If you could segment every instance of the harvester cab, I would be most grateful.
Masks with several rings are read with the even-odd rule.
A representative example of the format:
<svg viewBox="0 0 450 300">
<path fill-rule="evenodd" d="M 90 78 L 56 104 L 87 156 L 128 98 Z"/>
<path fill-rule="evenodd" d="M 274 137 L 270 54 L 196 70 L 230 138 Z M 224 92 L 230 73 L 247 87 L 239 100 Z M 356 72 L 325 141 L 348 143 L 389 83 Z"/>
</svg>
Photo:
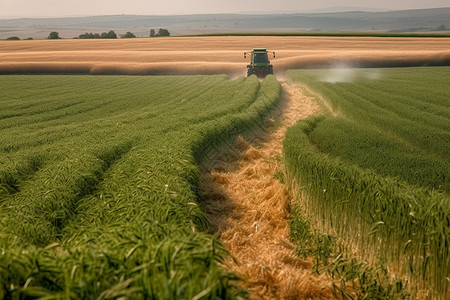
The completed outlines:
<svg viewBox="0 0 450 300">
<path fill-rule="evenodd" d="M 250 54 L 250 64 L 247 65 L 247 76 L 251 76 L 253 74 L 260 78 L 264 78 L 267 74 L 273 74 L 273 65 L 270 64 L 269 55 L 269 51 L 263 48 L 256 48 L 248 52 L 244 52 L 244 59 Z M 273 58 L 275 58 L 275 52 L 272 52 Z"/>
</svg>

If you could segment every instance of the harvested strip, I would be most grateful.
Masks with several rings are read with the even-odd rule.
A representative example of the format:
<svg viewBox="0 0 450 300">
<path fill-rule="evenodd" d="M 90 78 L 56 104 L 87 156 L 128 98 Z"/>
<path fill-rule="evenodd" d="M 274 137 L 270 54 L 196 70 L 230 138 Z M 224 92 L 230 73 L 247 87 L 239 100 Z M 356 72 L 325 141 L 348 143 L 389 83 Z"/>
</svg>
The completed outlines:
<svg viewBox="0 0 450 300">
<path fill-rule="evenodd" d="M 282 143 L 287 128 L 299 120 L 319 111 L 319 107 L 312 98 L 304 96 L 300 88 L 283 84 L 283 96 L 277 116 L 267 121 L 258 132 L 253 132 L 254 138 L 246 137 L 250 142 L 239 136 L 235 143 L 217 154 L 215 158 L 205 162 L 202 184 L 205 210 L 213 225 L 213 229 L 232 256 L 224 264 L 225 268 L 232 270 L 244 279 L 244 285 L 249 291 L 252 299 L 333 299 L 330 283 L 325 277 L 312 274 L 312 261 L 301 259 L 295 254 L 295 246 L 290 242 L 288 200 L 288 194 L 284 185 L 275 177 L 283 171 L 282 160 Z"/>
</svg>

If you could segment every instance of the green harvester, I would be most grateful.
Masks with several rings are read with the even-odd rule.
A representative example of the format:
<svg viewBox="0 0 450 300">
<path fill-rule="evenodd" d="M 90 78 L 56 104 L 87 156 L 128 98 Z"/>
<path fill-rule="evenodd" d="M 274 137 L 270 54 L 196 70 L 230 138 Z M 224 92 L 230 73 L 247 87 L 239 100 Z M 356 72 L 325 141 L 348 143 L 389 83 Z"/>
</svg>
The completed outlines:
<svg viewBox="0 0 450 300">
<path fill-rule="evenodd" d="M 247 76 L 250 76 L 254 74 L 259 78 L 263 78 L 269 74 L 273 74 L 273 65 L 270 64 L 269 56 L 269 52 L 264 48 L 254 48 L 252 51 L 244 52 L 244 58 L 246 58 L 249 54 L 251 59 L 249 64 L 247 66 Z M 273 58 L 275 58 L 275 52 L 272 52 Z"/>
</svg>

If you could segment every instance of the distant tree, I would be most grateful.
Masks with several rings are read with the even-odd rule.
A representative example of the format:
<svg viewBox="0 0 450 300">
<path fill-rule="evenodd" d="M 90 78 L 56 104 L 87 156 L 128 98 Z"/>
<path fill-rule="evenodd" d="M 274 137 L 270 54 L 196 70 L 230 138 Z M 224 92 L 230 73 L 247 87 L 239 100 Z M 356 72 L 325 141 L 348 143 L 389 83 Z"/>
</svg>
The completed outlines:
<svg viewBox="0 0 450 300">
<path fill-rule="evenodd" d="M 111 30 L 112 31 L 106 32 L 104 32 L 100 34 L 98 33 L 87 33 L 79 35 L 79 37 L 77 38 L 84 39 L 101 39 L 99 38 L 106 39 L 113 39 L 117 38 L 117 36 L 115 32 Z"/>
<path fill-rule="evenodd" d="M 87 39 L 91 38 L 92 34 L 93 33 L 89 33 L 85 32 L 87 33 L 81 34 L 80 33 L 79 38 L 82 39 Z"/>
<path fill-rule="evenodd" d="M 437 27 L 436 30 L 437 31 L 447 31 L 448 30 L 446 26 L 447 25 L 441 25 Z"/>
<path fill-rule="evenodd" d="M 48 39 L 60 39 L 59 34 L 58 32 L 51 32 L 47 38 Z"/>
<path fill-rule="evenodd" d="M 100 38 L 115 39 L 117 38 L 117 34 L 112 30 L 111 29 L 108 33 L 104 32 L 101 34 Z"/>
<path fill-rule="evenodd" d="M 170 36 L 170 33 L 167 29 L 159 28 L 158 32 L 158 36 Z"/>
<path fill-rule="evenodd" d="M 136 38 L 136 37 L 133 33 L 129 32 L 127 32 L 127 33 L 121 36 L 121 38 Z"/>
<path fill-rule="evenodd" d="M 155 33 L 155 30 L 153 29 L 150 30 L 150 37 L 155 37 L 170 36 L 170 32 L 167 29 L 159 28 L 158 33 Z"/>
<path fill-rule="evenodd" d="M 24 40 L 33 40 L 33 38 L 31 37 L 29 37 Z"/>
<path fill-rule="evenodd" d="M 20 40 L 20 38 L 16 36 L 14 36 L 6 38 L 6 40 Z"/>
</svg>

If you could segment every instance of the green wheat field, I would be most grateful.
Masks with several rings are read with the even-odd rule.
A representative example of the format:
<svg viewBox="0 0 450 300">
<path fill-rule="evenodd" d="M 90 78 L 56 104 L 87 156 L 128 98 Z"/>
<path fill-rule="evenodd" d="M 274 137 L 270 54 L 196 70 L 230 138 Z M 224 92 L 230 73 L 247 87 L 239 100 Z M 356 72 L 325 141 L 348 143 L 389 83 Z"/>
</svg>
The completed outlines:
<svg viewBox="0 0 450 300">
<path fill-rule="evenodd" d="M 225 251 L 213 236 L 206 233 L 208 222 L 198 205 L 199 170 L 197 162 L 214 145 L 232 135 L 244 131 L 254 123 L 258 123 L 279 100 L 280 85 L 272 75 L 261 82 L 255 77 L 229 80 L 227 76 L 157 76 L 1 76 L 0 87 L 0 299 L 40 298 L 47 299 L 93 299 L 130 298 L 165 299 L 236 298 L 243 292 L 234 286 L 235 276 L 224 271 L 217 265 L 225 257 Z"/>
<path fill-rule="evenodd" d="M 208 233 L 209 222 L 200 208 L 199 186 L 200 176 L 199 162 L 222 143 L 257 126 L 281 100 L 281 85 L 273 75 L 259 81 L 255 76 L 230 80 L 226 75 L 204 76 L 136 76 L 6 75 L 0 79 L 0 299 L 237 299 L 249 297 L 233 273 L 225 271 L 220 264 L 228 254 L 216 237 Z M 446 299 L 450 292 L 450 83 L 450 67 L 417 68 L 289 70 L 285 78 L 290 84 L 299 85 L 308 96 L 315 97 L 322 108 L 322 113 L 299 122 L 288 130 L 284 142 L 285 175 L 280 176 L 304 201 L 291 207 L 292 240 L 301 244 L 299 229 L 306 217 L 313 230 L 327 234 L 316 245 L 325 245 L 331 239 L 338 244 L 340 253 L 383 267 L 390 282 L 387 289 L 381 290 L 378 278 L 368 280 L 368 268 L 356 275 L 342 266 L 329 273 L 336 281 L 355 282 L 365 290 L 357 297 L 364 299 L 404 297 L 403 288 L 407 289 L 412 298 Z M 341 259 L 327 250 L 316 249 L 325 264 Z M 310 241 L 313 233 L 302 233 Z M 342 298 L 350 297 L 343 288 Z"/>
<path fill-rule="evenodd" d="M 394 273 L 404 275 L 414 291 L 427 290 L 427 295 L 444 299 L 449 292 L 450 256 L 450 88 L 448 82 L 450 71 L 449 67 L 423 68 L 362 69 L 308 70 L 289 71 L 287 75 L 289 81 L 302 86 L 322 104 L 325 113 L 302 121 L 288 131 L 284 144 L 285 162 L 288 176 L 298 189 L 308 190 L 307 201 L 301 205 L 305 213 L 315 226 L 337 238 L 352 252 L 355 245 L 360 251 L 358 255 L 375 264 L 384 265 Z M 294 224 L 296 218 L 300 221 L 303 216 L 293 214 Z"/>
</svg>

